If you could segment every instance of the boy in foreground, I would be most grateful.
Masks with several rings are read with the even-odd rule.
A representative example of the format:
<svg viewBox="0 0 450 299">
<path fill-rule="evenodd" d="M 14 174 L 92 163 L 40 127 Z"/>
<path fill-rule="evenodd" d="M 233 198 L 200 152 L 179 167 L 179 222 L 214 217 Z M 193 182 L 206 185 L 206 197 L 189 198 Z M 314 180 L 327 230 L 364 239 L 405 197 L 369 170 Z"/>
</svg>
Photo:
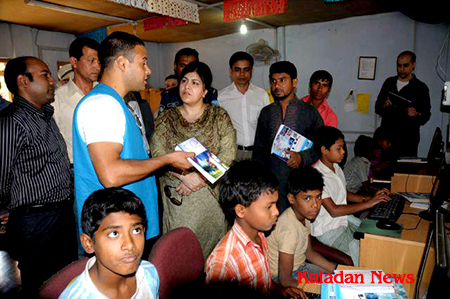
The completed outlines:
<svg viewBox="0 0 450 299">
<path fill-rule="evenodd" d="M 321 174 L 315 169 L 309 166 L 302 169 L 300 168 L 295 169 L 289 174 L 287 185 L 287 197 L 291 207 L 284 211 L 271 234 L 267 240 L 269 248 L 269 261 L 274 281 L 278 282 L 285 287 L 293 287 L 297 286 L 299 276 L 298 271 L 309 272 L 305 273 L 308 278 L 310 274 L 320 274 L 319 270 L 325 273 L 331 272 L 338 267 L 336 263 L 330 262 L 312 248 L 310 237 L 310 221 L 314 221 L 319 213 L 322 203 L 322 193 L 324 182 Z M 307 258 L 309 263 L 305 262 Z"/>
<path fill-rule="evenodd" d="M 236 283 L 242 286 L 247 286 L 251 289 L 264 294 L 269 294 L 273 291 L 296 298 L 306 298 L 302 290 L 294 287 L 285 288 L 275 285 L 272 281 L 267 252 L 268 248 L 263 231 L 269 231 L 275 224 L 279 214 L 276 204 L 278 197 L 278 181 L 274 174 L 264 165 L 255 161 L 244 160 L 236 163 L 229 169 L 222 179 L 220 186 L 220 204 L 229 223 L 234 223 L 232 228 L 218 244 L 208 258 L 206 264 L 206 284 L 212 284 L 219 281 L 221 284 Z"/>
<path fill-rule="evenodd" d="M 66 288 L 59 298 L 158 298 L 159 278 L 156 269 L 152 264 L 146 261 L 140 261 L 144 248 L 147 219 L 144 206 L 140 199 L 132 192 L 124 189 L 114 187 L 98 190 L 90 195 L 83 206 L 82 217 L 82 228 L 83 232 L 80 237 L 84 250 L 89 254 L 96 255 L 87 262 L 85 270 Z"/>
</svg>

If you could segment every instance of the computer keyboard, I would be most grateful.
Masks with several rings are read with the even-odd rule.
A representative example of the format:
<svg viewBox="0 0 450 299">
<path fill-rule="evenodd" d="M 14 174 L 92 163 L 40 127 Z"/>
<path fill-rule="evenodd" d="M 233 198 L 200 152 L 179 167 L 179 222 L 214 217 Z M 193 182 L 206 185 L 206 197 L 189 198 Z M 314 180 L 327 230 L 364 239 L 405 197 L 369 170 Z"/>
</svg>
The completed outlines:
<svg viewBox="0 0 450 299">
<path fill-rule="evenodd" d="M 369 213 L 367 217 L 368 219 L 379 220 L 384 219 L 391 220 L 396 222 L 402 213 L 405 203 L 405 198 L 402 196 L 396 194 L 394 195 L 390 195 L 391 199 L 389 202 L 383 202 L 379 203 L 372 208 Z"/>
</svg>

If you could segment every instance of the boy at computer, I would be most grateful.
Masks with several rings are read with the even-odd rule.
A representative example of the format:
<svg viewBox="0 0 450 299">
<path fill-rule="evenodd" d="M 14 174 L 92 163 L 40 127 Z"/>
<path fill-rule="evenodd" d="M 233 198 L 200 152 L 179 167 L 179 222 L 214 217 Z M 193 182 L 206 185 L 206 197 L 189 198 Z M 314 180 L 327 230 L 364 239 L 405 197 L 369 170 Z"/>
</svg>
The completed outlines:
<svg viewBox="0 0 450 299">
<path fill-rule="evenodd" d="M 302 290 L 294 287 L 285 288 L 275 285 L 272 281 L 267 253 L 268 249 L 266 239 L 263 232 L 268 231 L 275 225 L 279 214 L 276 204 L 278 197 L 278 180 L 268 167 L 256 161 L 243 160 L 232 165 L 222 179 L 219 188 L 219 201 L 229 223 L 233 225 L 229 232 L 218 244 L 208 258 L 206 264 L 206 284 L 212 284 L 219 283 L 225 285 L 229 283 L 236 283 L 242 286 L 246 286 L 260 293 L 269 294 L 273 291 L 277 291 L 283 295 L 289 295 L 295 298 L 305 298 Z"/>
<path fill-rule="evenodd" d="M 355 142 L 354 151 L 355 156 L 346 163 L 343 171 L 346 179 L 347 186 L 347 190 L 353 193 L 361 194 L 366 195 L 371 194 L 370 182 L 369 179 L 371 163 L 376 157 L 377 153 L 377 146 L 375 140 L 372 138 L 364 135 L 360 135 Z"/>
<path fill-rule="evenodd" d="M 279 218 L 275 228 L 267 239 L 269 250 L 269 261 L 274 281 L 279 281 L 282 286 L 296 286 L 298 283 L 298 271 L 305 271 L 307 278 L 311 274 L 320 274 L 319 270 L 325 273 L 332 272 L 336 269 L 337 264 L 329 261 L 317 252 L 311 247 L 310 234 L 310 221 L 314 221 L 319 213 L 322 203 L 322 192 L 324 184 L 322 176 L 316 169 L 309 166 L 304 168 L 299 168 L 293 169 L 288 178 L 287 187 L 287 198 L 292 207 L 285 210 Z"/>
<path fill-rule="evenodd" d="M 359 226 L 361 221 L 351 214 L 370 208 L 380 202 L 390 200 L 388 190 L 384 189 L 377 192 L 372 198 L 352 193 L 346 190 L 346 182 L 344 174 L 342 170 L 337 163 L 341 161 L 344 155 L 344 137 L 341 131 L 333 127 L 325 126 L 317 129 L 313 142 L 313 147 L 315 151 L 320 158 L 314 166 L 323 176 L 324 180 L 324 189 L 322 195 L 322 207 L 316 219 L 311 227 L 311 235 L 316 237 L 320 242 L 337 249 L 351 256 L 355 266 L 359 266 L 359 241 L 353 238 L 353 234 Z M 347 200 L 355 204 L 347 204 Z"/>
<path fill-rule="evenodd" d="M 375 130 L 373 137 L 376 142 L 378 146 L 377 155 L 376 159 L 371 163 L 371 174 L 382 177 L 386 176 L 390 177 L 390 173 L 394 165 L 398 158 L 392 146 L 391 139 L 391 135 L 389 130 L 382 127 L 380 127 Z"/>
<path fill-rule="evenodd" d="M 158 298 L 159 278 L 155 267 L 149 262 L 141 260 L 144 248 L 147 219 L 144 205 L 141 201 L 133 192 L 120 188 L 115 187 L 98 190 L 91 194 L 84 204 L 82 212 L 82 228 L 83 232 L 80 237 L 84 250 L 89 254 L 95 254 L 88 261 L 84 270 L 64 291 L 59 298 Z"/>
</svg>

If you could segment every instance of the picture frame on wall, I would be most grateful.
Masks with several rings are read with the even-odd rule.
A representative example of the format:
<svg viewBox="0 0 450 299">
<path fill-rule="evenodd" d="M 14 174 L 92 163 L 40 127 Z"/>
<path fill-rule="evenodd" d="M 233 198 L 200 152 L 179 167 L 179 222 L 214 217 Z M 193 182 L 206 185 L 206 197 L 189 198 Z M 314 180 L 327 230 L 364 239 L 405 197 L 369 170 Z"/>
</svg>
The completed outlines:
<svg viewBox="0 0 450 299">
<path fill-rule="evenodd" d="M 360 56 L 359 58 L 358 75 L 358 79 L 361 80 L 375 80 L 376 69 L 377 57 Z"/>
</svg>

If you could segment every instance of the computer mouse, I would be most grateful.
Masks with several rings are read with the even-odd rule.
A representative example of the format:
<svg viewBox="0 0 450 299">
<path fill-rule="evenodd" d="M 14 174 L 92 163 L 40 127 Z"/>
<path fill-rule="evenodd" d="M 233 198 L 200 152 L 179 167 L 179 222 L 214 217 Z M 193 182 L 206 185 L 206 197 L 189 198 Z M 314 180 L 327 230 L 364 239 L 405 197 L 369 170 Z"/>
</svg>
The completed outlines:
<svg viewBox="0 0 450 299">
<path fill-rule="evenodd" d="M 395 222 L 394 222 L 390 220 L 379 220 L 376 225 L 377 228 L 385 230 L 398 230 L 402 227 L 400 225 Z"/>
</svg>

